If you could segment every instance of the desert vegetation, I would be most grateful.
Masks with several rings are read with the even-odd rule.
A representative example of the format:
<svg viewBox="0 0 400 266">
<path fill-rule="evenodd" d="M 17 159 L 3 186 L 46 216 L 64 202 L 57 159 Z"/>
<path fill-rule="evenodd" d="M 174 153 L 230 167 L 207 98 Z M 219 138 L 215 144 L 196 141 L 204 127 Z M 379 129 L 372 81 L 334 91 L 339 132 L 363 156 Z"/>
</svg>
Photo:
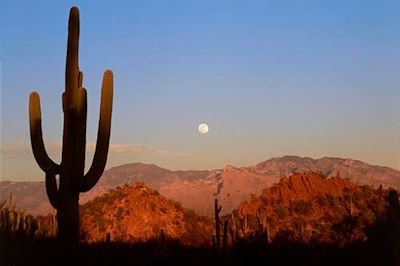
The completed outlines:
<svg viewBox="0 0 400 266">
<path fill-rule="evenodd" d="M 87 106 L 87 92 L 83 85 L 83 75 L 78 65 L 79 31 L 79 9 L 72 7 L 69 18 L 65 82 L 65 91 L 62 95 L 62 107 L 64 118 L 61 164 L 57 164 L 47 155 L 42 134 L 40 98 L 38 92 L 31 92 L 29 99 L 29 115 L 32 150 L 37 163 L 45 174 L 45 185 L 48 198 L 53 208 L 47 215 L 32 215 L 16 205 L 13 193 L 9 193 L 6 198 L 0 198 L 0 260 L 2 265 L 241 265 L 261 264 L 280 265 L 400 265 L 400 204 L 397 189 L 386 184 L 382 173 L 379 187 L 374 175 L 365 177 L 362 185 L 351 181 L 351 174 L 356 175 L 355 180 L 361 180 L 367 168 L 363 163 L 345 160 L 326 158 L 315 161 L 307 159 L 304 167 L 294 167 L 292 162 L 284 162 L 282 168 L 275 159 L 254 166 L 240 168 L 228 166 L 221 170 L 187 171 L 171 171 L 154 166 L 135 165 L 134 169 L 141 169 L 142 176 L 129 174 L 128 180 L 120 176 L 106 180 L 100 193 L 79 205 L 80 193 L 90 191 L 98 182 L 103 173 L 106 164 L 110 138 L 113 91 L 113 73 L 108 69 L 104 74 L 101 95 L 100 114 L 96 146 L 92 165 L 85 174 Z M 142 182 L 136 182 L 141 178 L 158 187 L 162 193 Z M 185 199 L 190 199 L 192 208 L 186 207 Z M 392 170 L 378 169 L 381 173 Z"/>
<path fill-rule="evenodd" d="M 80 241 L 74 256 L 65 258 L 69 263 L 75 260 L 86 263 L 93 262 L 107 264 L 113 262 L 138 265 L 156 265 L 163 263 L 202 265 L 206 264 L 239 265 L 261 261 L 283 265 L 295 263 L 307 263 L 307 265 L 335 265 L 339 263 L 346 265 L 396 265 L 399 261 L 397 250 L 400 244 L 400 208 L 397 190 L 380 188 L 374 189 L 368 186 L 358 186 L 346 180 L 335 178 L 326 178 L 314 173 L 296 174 L 265 190 L 261 195 L 241 204 L 239 208 L 228 214 L 220 216 L 221 206 L 215 201 L 215 217 L 201 217 L 177 203 L 162 196 L 156 191 L 138 183 L 117 188 L 81 206 Z M 57 228 L 54 213 L 44 216 L 23 216 L 21 211 L 17 212 L 11 197 L 1 204 L 1 238 L 7 241 L 2 241 L 2 257 L 11 265 L 27 263 L 28 258 L 42 265 L 51 264 L 53 256 L 64 256 L 55 236 Z M 300 184 L 313 187 L 305 193 Z M 304 183 L 297 183 L 300 179 Z"/>
</svg>

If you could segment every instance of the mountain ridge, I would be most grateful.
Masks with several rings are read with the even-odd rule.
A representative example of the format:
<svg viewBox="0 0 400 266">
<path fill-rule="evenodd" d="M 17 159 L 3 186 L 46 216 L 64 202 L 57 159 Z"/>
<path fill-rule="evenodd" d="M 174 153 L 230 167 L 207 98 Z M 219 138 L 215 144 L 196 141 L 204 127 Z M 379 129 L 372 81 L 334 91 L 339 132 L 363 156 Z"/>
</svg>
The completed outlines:
<svg viewBox="0 0 400 266">
<path fill-rule="evenodd" d="M 338 177 L 347 178 L 356 183 L 363 185 L 377 186 L 381 184 L 385 187 L 400 187 L 400 171 L 387 167 L 370 165 L 361 161 L 348 158 L 328 157 L 326 156 L 318 159 L 289 155 L 280 157 L 274 157 L 252 166 L 244 167 L 238 167 L 231 165 L 226 165 L 223 169 L 203 170 L 171 170 L 160 167 L 154 164 L 145 164 L 140 162 L 121 165 L 106 170 L 96 186 L 90 192 L 81 194 L 81 204 L 86 202 L 105 193 L 110 189 L 126 184 L 131 184 L 135 182 L 142 182 L 151 188 L 159 191 L 161 195 L 179 202 L 186 208 L 195 210 L 197 214 L 209 216 L 213 214 L 213 199 L 217 197 L 223 207 L 223 213 L 228 213 L 238 206 L 244 200 L 249 199 L 251 195 L 260 195 L 265 187 L 269 187 L 276 183 L 283 177 L 287 177 L 294 173 L 311 171 L 320 172 L 328 177 Z M 16 204 L 31 214 L 43 214 L 51 208 L 46 196 L 44 182 L 30 182 L 0 181 L 1 200 L 11 192 L 15 194 Z"/>
</svg>

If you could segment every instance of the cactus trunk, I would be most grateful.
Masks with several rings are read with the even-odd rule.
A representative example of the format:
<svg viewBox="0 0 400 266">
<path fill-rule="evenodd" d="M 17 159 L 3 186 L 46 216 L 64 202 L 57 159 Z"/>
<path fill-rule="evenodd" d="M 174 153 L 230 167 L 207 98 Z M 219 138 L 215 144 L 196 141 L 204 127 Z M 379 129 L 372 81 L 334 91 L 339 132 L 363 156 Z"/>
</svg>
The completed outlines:
<svg viewBox="0 0 400 266">
<path fill-rule="evenodd" d="M 220 249 L 220 243 L 221 245 L 220 236 L 220 223 L 219 214 L 222 208 L 222 207 L 218 205 L 218 200 L 219 199 L 215 198 L 214 208 L 215 214 L 215 227 L 216 241 L 215 245 L 216 249 Z"/>
<path fill-rule="evenodd" d="M 75 243 L 78 241 L 79 229 L 79 206 L 78 202 L 80 197 L 77 195 L 75 196 L 69 197 L 64 201 L 60 201 L 60 205 L 64 207 L 57 209 L 58 233 L 58 237 L 62 242 L 67 243 Z"/>
<path fill-rule="evenodd" d="M 222 249 L 225 253 L 227 250 L 227 241 L 228 225 L 228 219 L 225 219 L 224 223 L 223 232 L 223 240 Z"/>
<path fill-rule="evenodd" d="M 78 243 L 79 227 L 79 193 L 88 191 L 96 184 L 103 172 L 106 164 L 110 136 L 113 90 L 113 73 L 108 69 L 104 74 L 101 95 L 99 126 L 95 152 L 92 164 L 88 172 L 84 174 L 85 158 L 86 135 L 87 101 L 86 89 L 82 87 L 83 79 L 83 74 L 79 69 L 78 63 L 79 33 L 79 10 L 74 6 L 70 12 L 69 20 L 65 80 L 65 91 L 62 95 L 62 107 L 64 115 L 62 158 L 61 164 L 57 164 L 50 159 L 46 152 L 42 135 L 40 101 L 39 95 L 36 91 L 30 94 L 29 110 L 31 142 L 34 156 L 39 166 L 46 173 L 46 190 L 50 202 L 57 211 L 58 237 L 62 242 L 74 245 Z M 56 175 L 59 175 L 59 184 L 57 187 Z"/>
</svg>

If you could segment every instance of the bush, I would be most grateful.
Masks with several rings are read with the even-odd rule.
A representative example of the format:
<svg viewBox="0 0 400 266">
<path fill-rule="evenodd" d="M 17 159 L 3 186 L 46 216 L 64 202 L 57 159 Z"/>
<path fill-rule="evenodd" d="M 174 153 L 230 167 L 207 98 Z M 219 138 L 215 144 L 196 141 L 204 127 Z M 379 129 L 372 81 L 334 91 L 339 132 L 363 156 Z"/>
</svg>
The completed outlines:
<svg viewBox="0 0 400 266">
<path fill-rule="evenodd" d="M 123 211 L 122 207 L 121 207 L 117 208 L 117 210 L 115 216 L 117 220 L 118 221 L 122 220 L 123 212 Z"/>
<path fill-rule="evenodd" d="M 338 201 L 336 197 L 335 197 L 331 194 L 326 194 L 326 197 L 328 202 L 331 208 L 332 207 L 336 207 L 338 205 Z"/>
<path fill-rule="evenodd" d="M 295 200 L 297 201 L 293 201 L 293 207 L 292 207 L 295 213 L 296 212 L 298 214 L 306 215 L 310 213 L 312 208 L 311 204 L 310 203 L 303 200 Z"/>
<path fill-rule="evenodd" d="M 287 217 L 288 213 L 289 212 L 287 208 L 286 208 L 282 205 L 278 205 L 275 210 L 276 213 L 279 218 L 283 218 Z"/>
<path fill-rule="evenodd" d="M 302 218 L 298 217 L 295 217 L 293 220 L 293 226 L 297 229 L 295 230 L 301 231 L 305 226 L 305 222 Z"/>
<path fill-rule="evenodd" d="M 322 207 L 328 206 L 329 203 L 328 202 L 327 198 L 323 195 L 318 195 L 317 198 L 317 203 Z"/>
<path fill-rule="evenodd" d="M 261 197 L 261 202 L 265 205 L 269 205 L 270 203 L 269 199 L 266 197 Z"/>
</svg>

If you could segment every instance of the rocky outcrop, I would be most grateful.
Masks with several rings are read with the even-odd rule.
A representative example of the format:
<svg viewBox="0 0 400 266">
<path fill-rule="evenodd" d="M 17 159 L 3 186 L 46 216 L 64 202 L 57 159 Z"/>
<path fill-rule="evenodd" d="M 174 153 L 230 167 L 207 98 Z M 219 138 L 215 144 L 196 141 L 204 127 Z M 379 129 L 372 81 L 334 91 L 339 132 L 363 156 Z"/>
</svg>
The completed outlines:
<svg viewBox="0 0 400 266">
<path fill-rule="evenodd" d="M 344 189 L 357 190 L 358 186 L 344 179 L 336 177 L 328 178 L 319 173 L 311 172 L 307 173 L 301 173 L 295 174 L 289 177 L 282 178 L 279 183 L 269 188 L 263 190 L 262 197 L 279 200 L 285 205 L 289 204 L 292 200 L 304 200 L 311 201 L 319 195 L 331 195 L 335 197 L 342 197 Z"/>
<path fill-rule="evenodd" d="M 260 236 L 260 232 L 268 232 L 268 238 L 277 241 L 281 238 L 288 240 L 307 242 L 312 241 L 344 244 L 354 241 L 362 241 L 367 239 L 367 232 L 376 220 L 379 210 L 386 208 L 387 204 L 384 194 L 388 191 L 375 190 L 368 186 L 359 186 L 345 179 L 334 177 L 328 178 L 320 173 L 309 172 L 307 173 L 298 173 L 283 179 L 272 187 L 264 189 L 261 195 L 243 203 L 234 212 L 238 218 L 237 223 L 243 227 L 244 220 L 247 220 L 247 236 Z"/>
</svg>

